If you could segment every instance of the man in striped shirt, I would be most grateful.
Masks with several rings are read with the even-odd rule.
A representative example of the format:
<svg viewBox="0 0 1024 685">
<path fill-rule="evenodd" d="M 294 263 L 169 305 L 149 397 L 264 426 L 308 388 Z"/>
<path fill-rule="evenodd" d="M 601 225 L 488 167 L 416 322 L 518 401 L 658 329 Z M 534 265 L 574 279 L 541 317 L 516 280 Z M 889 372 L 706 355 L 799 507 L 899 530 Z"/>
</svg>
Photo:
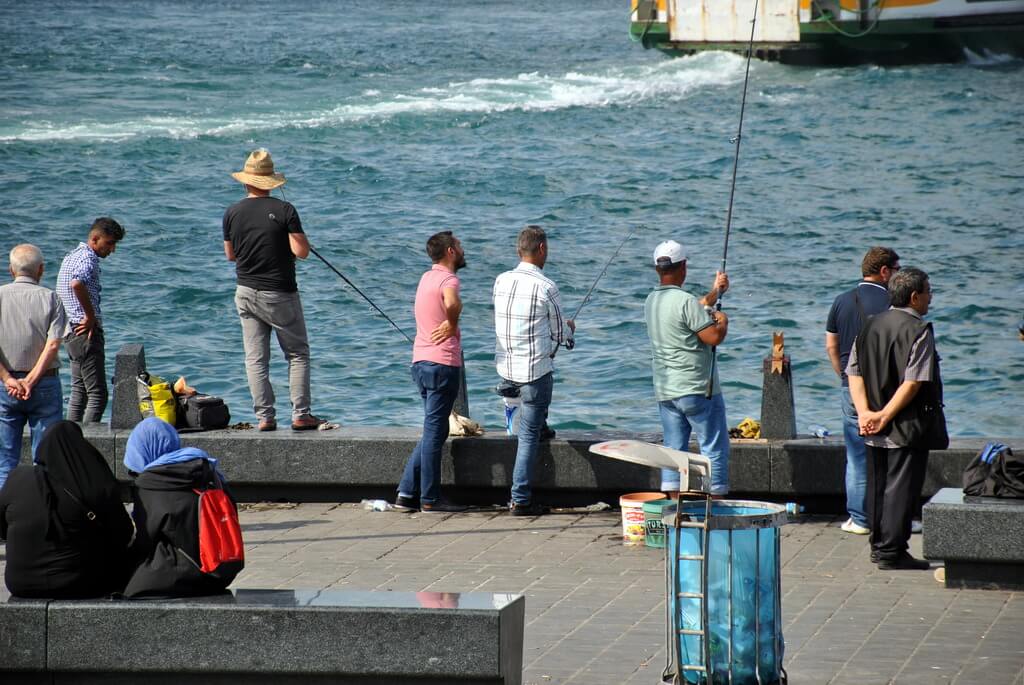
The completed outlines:
<svg viewBox="0 0 1024 685">
<path fill-rule="evenodd" d="M 553 359 L 559 346 L 571 342 L 575 326 L 573 320 L 563 320 L 558 288 L 542 271 L 548 257 L 548 243 L 544 229 L 530 224 L 519 233 L 517 248 L 521 261 L 515 269 L 503 273 L 496 278 L 492 293 L 495 312 L 496 350 L 495 361 L 498 375 L 519 388 L 521 403 L 517 453 L 513 473 L 510 510 L 513 515 L 528 516 L 544 513 L 544 508 L 532 501 L 531 482 L 542 430 L 545 425 L 553 387 Z"/>
</svg>

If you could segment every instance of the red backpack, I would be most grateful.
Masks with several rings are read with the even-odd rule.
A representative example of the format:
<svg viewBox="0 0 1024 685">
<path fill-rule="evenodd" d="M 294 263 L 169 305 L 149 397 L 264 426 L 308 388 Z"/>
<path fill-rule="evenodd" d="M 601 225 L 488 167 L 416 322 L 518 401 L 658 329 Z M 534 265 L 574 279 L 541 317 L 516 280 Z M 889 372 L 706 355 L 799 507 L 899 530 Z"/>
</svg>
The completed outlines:
<svg viewBox="0 0 1024 685">
<path fill-rule="evenodd" d="M 219 477 L 214 473 L 206 490 L 194 490 L 198 496 L 200 570 L 204 573 L 231 582 L 244 566 L 244 550 L 237 508 L 223 487 Z"/>
</svg>

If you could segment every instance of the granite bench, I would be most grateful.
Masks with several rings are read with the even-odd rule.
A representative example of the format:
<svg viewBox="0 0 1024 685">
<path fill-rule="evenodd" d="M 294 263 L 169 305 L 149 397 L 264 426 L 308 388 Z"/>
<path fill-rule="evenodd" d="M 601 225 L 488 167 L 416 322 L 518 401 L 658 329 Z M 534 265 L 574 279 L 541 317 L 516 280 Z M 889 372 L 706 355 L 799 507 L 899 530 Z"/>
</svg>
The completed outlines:
<svg viewBox="0 0 1024 685">
<path fill-rule="evenodd" d="M 520 685 L 522 674 L 525 599 L 519 595 L 472 593 L 236 590 L 223 596 L 176 600 L 105 600 L 49 601 L 0 598 L 0 680 L 7 685 L 61 684 L 180 683 L 214 685 L 243 682 L 288 685 L 364 685 L 399 682 L 414 685 Z"/>
<path fill-rule="evenodd" d="M 965 496 L 959 488 L 943 488 L 923 507 L 923 548 L 925 558 L 945 561 L 945 587 L 1011 590 L 1024 591 L 1024 500 Z"/>
</svg>

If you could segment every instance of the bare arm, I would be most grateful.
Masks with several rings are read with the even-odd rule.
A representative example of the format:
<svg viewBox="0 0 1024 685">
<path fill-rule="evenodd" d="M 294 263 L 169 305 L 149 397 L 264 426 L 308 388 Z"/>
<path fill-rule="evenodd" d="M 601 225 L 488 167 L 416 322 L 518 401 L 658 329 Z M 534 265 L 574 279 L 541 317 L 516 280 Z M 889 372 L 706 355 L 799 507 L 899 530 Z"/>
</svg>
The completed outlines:
<svg viewBox="0 0 1024 685">
<path fill-rule="evenodd" d="M 93 304 L 86 285 L 81 281 L 73 279 L 70 285 L 75 296 L 85 313 L 85 317 L 76 328 L 74 332 L 79 335 L 87 333 L 90 337 L 97 324 Z"/>
<path fill-rule="evenodd" d="M 725 340 L 728 329 L 728 318 L 724 312 L 718 311 L 712 313 L 715 323 L 702 329 L 696 333 L 698 338 L 704 344 L 712 346 L 717 346 Z"/>
<path fill-rule="evenodd" d="M 306 259 L 310 252 L 310 246 L 307 238 L 304 233 L 288 233 L 290 248 L 294 256 L 299 259 Z"/>
<path fill-rule="evenodd" d="M 837 376 L 842 376 L 842 370 L 840 361 L 839 338 L 837 334 L 826 332 L 825 345 L 827 354 L 833 369 Z"/>
<path fill-rule="evenodd" d="M 867 398 L 865 385 L 863 379 L 860 375 L 852 375 L 848 374 L 850 394 L 859 416 L 861 416 L 870 412 Z"/>
<path fill-rule="evenodd" d="M 231 241 L 224 240 L 224 250 L 227 260 L 232 262 L 236 261 L 236 258 Z"/>
<path fill-rule="evenodd" d="M 714 306 L 718 300 L 719 296 L 724 294 L 729 289 L 729 280 L 726 273 L 718 271 L 711 291 L 699 299 L 700 304 L 707 306 Z"/>
<path fill-rule="evenodd" d="M 42 377 L 44 372 L 50 367 L 57 355 L 61 340 L 57 339 L 49 339 L 46 343 L 31 371 L 22 380 L 23 385 L 27 393 L 30 394 L 32 390 Z M 28 399 L 27 395 L 21 399 Z"/>
<path fill-rule="evenodd" d="M 458 330 L 458 323 L 463 305 L 457 288 L 449 288 L 447 287 L 442 289 L 442 303 L 446 316 L 446 320 L 440 323 L 431 333 L 431 339 L 433 343 L 438 344 L 455 335 Z"/>
</svg>

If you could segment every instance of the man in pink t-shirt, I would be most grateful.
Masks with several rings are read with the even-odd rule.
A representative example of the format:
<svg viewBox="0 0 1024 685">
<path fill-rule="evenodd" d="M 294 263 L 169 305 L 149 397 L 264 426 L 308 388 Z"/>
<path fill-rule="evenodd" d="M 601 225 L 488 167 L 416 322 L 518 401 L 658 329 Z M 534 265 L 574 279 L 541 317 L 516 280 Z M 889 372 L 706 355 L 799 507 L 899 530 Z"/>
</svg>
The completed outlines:
<svg viewBox="0 0 1024 685">
<path fill-rule="evenodd" d="M 411 372 L 424 403 L 424 419 L 422 436 L 408 459 L 399 485 L 395 508 L 404 511 L 419 510 L 424 513 L 452 513 L 465 511 L 466 507 L 442 501 L 440 497 L 440 483 L 442 447 L 449 434 L 449 418 L 459 390 L 462 361 L 461 341 L 458 321 L 462 306 L 459 292 L 460 282 L 455 272 L 466 265 L 462 244 L 449 230 L 434 234 L 427 242 L 426 251 L 433 263 L 433 267 L 422 275 L 417 291 L 414 308 L 416 329 Z"/>
</svg>

